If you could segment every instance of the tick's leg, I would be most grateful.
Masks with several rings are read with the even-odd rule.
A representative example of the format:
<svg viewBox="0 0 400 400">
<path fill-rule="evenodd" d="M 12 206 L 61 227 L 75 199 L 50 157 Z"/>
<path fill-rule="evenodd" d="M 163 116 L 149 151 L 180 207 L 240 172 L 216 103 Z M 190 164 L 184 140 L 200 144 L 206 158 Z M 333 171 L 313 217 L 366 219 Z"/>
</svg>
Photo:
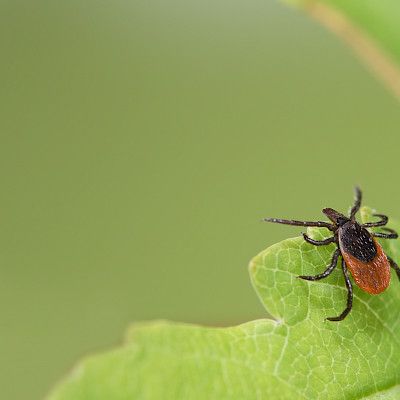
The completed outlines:
<svg viewBox="0 0 400 400">
<path fill-rule="evenodd" d="M 373 214 L 373 216 L 382 218 L 381 219 L 381 220 L 374 222 L 365 223 L 360 226 L 362 226 L 366 228 L 371 227 L 377 227 L 386 225 L 388 221 L 388 217 L 386 215 L 380 214 Z"/>
<path fill-rule="evenodd" d="M 400 269 L 396 262 L 391 258 L 387 256 L 389 262 L 391 267 L 394 269 L 400 281 Z"/>
<path fill-rule="evenodd" d="M 381 229 L 385 231 L 390 233 L 373 232 L 372 235 L 375 237 L 387 239 L 394 239 L 398 238 L 398 234 L 392 229 L 388 228 L 383 228 Z"/>
<path fill-rule="evenodd" d="M 331 263 L 323 273 L 313 276 L 298 276 L 298 278 L 311 281 L 319 280 L 329 276 L 336 266 L 337 264 L 338 258 L 340 254 L 340 250 L 338 248 L 333 254 L 332 258 Z"/>
<path fill-rule="evenodd" d="M 355 188 L 355 201 L 353 206 L 350 211 L 350 219 L 353 219 L 355 215 L 358 211 L 360 207 L 362 198 L 362 194 L 360 188 L 356 187 Z"/>
<path fill-rule="evenodd" d="M 353 291 L 347 268 L 347 267 L 343 258 L 342 261 L 342 268 L 345 281 L 348 293 L 347 300 L 347 305 L 344 311 L 337 317 L 328 317 L 327 320 L 332 321 L 340 321 L 344 319 L 352 309 L 353 295 Z"/>
<path fill-rule="evenodd" d="M 289 220 L 274 218 L 265 218 L 261 221 L 290 225 L 299 226 L 307 227 L 305 226 L 314 227 L 324 227 L 329 229 L 330 230 L 334 230 L 334 226 L 331 224 L 326 222 L 320 221 L 307 221 Z"/>
<path fill-rule="evenodd" d="M 311 244 L 316 246 L 320 246 L 327 245 L 334 242 L 335 241 L 335 237 L 331 237 L 321 241 L 312 239 L 304 233 L 303 232 L 303 237 L 305 241 Z"/>
</svg>

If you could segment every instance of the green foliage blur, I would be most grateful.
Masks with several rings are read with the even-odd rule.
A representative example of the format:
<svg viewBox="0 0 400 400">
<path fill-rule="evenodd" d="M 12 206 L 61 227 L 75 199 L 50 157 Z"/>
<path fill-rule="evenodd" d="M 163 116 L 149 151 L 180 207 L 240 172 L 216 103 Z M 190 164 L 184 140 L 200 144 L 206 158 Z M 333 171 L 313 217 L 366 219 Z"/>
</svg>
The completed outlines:
<svg viewBox="0 0 400 400">
<path fill-rule="evenodd" d="M 230 325 L 266 316 L 249 282 L 247 264 L 251 257 L 270 244 L 299 233 L 301 229 L 260 223 L 262 216 L 277 216 L 309 219 L 322 218 L 320 211 L 325 205 L 344 210 L 352 203 L 354 183 L 364 188 L 366 202 L 399 219 L 400 190 L 397 184 L 400 115 L 398 102 L 373 78 L 344 44 L 305 15 L 273 1 L 121 1 L 3 1 L 0 5 L 0 372 L 0 397 L 8 400 L 39 399 L 83 355 L 117 344 L 125 328 L 133 321 L 161 318 L 214 325 Z"/>
</svg>

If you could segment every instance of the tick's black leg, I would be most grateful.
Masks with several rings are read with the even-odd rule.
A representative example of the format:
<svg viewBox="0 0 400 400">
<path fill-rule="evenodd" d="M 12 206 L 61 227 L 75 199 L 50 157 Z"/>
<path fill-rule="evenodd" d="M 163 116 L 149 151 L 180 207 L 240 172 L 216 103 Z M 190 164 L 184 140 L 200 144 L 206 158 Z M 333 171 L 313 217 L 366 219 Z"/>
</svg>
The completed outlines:
<svg viewBox="0 0 400 400">
<path fill-rule="evenodd" d="M 321 221 L 307 221 L 289 220 L 274 218 L 265 218 L 261 221 L 290 225 L 299 226 L 307 227 L 305 226 L 314 227 L 323 227 L 327 228 L 331 231 L 335 229 L 333 225 L 329 223 Z"/>
<path fill-rule="evenodd" d="M 398 234 L 392 229 L 388 228 L 382 228 L 382 230 L 389 232 L 388 234 L 379 232 L 374 232 L 371 234 L 375 237 L 387 239 L 394 239 L 398 238 Z"/>
<path fill-rule="evenodd" d="M 393 261 L 395 260 L 391 259 L 393 258 L 387 257 L 391 267 L 394 269 L 400 281 L 400 269 L 396 262 Z"/>
<path fill-rule="evenodd" d="M 320 246 L 327 245 L 334 242 L 335 241 L 335 237 L 331 237 L 321 241 L 312 239 L 304 233 L 303 232 L 303 237 L 305 241 L 311 244 L 316 246 Z"/>
<path fill-rule="evenodd" d="M 344 259 L 342 259 L 342 268 L 345 281 L 348 292 L 347 301 L 347 305 L 344 311 L 337 317 L 330 317 L 326 318 L 327 320 L 332 321 L 341 321 L 348 315 L 352 308 L 353 296 L 353 291 L 351 281 L 350 282 L 348 271 Z"/>
<path fill-rule="evenodd" d="M 382 218 L 381 219 L 380 221 L 374 222 L 365 223 L 360 226 L 362 226 L 366 228 L 371 227 L 377 227 L 386 225 L 388 221 L 388 217 L 386 215 L 380 214 L 373 214 L 373 216 Z"/>
<path fill-rule="evenodd" d="M 350 211 L 350 219 L 353 219 L 355 215 L 358 211 L 360 207 L 362 198 L 362 194 L 360 189 L 359 187 L 355 187 L 355 201 L 353 206 Z"/>
<path fill-rule="evenodd" d="M 324 278 L 331 274 L 332 270 L 333 271 L 337 264 L 338 258 L 340 254 L 340 250 L 338 248 L 333 254 L 332 258 L 331 263 L 323 273 L 313 276 L 298 276 L 298 278 L 311 281 L 319 280 Z"/>
</svg>

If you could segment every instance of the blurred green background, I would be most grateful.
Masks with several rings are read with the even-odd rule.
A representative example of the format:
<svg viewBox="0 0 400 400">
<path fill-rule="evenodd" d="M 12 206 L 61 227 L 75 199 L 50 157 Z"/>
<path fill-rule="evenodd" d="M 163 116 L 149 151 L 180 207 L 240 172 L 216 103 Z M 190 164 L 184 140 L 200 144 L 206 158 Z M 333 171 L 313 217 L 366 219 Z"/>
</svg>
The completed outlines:
<svg viewBox="0 0 400 400">
<path fill-rule="evenodd" d="M 274 242 L 299 233 L 301 229 L 260 223 L 260 217 L 273 216 L 319 219 L 325 205 L 346 210 L 352 201 L 355 182 L 364 188 L 366 203 L 399 218 L 400 189 L 397 183 L 400 115 L 399 104 L 367 71 L 344 44 L 305 15 L 274 1 L 79 1 L 1 1 L 0 5 L 0 136 L 0 387 L 2 400 L 39 399 L 83 355 L 118 344 L 128 323 L 139 320 L 161 318 L 215 325 L 234 324 L 265 316 L 248 280 L 247 263 L 252 256 Z"/>
</svg>

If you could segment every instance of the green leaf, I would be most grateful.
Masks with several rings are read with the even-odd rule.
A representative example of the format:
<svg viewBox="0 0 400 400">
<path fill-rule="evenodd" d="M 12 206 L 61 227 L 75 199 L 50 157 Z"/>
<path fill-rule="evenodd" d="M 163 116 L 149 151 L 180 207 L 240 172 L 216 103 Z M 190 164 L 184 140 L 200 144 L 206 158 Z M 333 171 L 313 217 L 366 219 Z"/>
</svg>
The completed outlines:
<svg viewBox="0 0 400 400">
<path fill-rule="evenodd" d="M 326 279 L 318 282 L 301 281 L 295 277 L 299 274 L 315 274 L 321 272 L 329 262 L 334 246 L 315 247 L 305 242 L 301 236 L 274 245 L 257 255 L 250 264 L 250 276 L 255 289 L 266 309 L 275 319 L 263 319 L 228 328 L 215 328 L 161 321 L 136 324 L 129 330 L 124 345 L 107 353 L 89 357 L 81 362 L 64 381 L 58 384 L 48 400 L 64 400 L 199 399 L 400 399 L 400 285 L 395 274 L 389 288 L 382 295 L 372 296 L 354 287 L 354 309 L 343 322 L 326 322 L 325 317 L 339 315 L 346 303 L 346 292 L 340 267 Z M 397 260 L 400 252 L 399 241 L 386 241 L 385 250 Z M 327 237 L 328 231 L 313 229 L 308 232 L 315 238 Z M 370 209 L 364 208 L 361 214 L 364 221 L 373 219 Z M 400 228 L 400 224 L 392 224 L 392 228 Z"/>
<path fill-rule="evenodd" d="M 289 2 L 303 8 L 306 12 L 344 40 L 397 97 L 400 97 L 400 2 L 395 0 L 285 0 Z"/>
</svg>

